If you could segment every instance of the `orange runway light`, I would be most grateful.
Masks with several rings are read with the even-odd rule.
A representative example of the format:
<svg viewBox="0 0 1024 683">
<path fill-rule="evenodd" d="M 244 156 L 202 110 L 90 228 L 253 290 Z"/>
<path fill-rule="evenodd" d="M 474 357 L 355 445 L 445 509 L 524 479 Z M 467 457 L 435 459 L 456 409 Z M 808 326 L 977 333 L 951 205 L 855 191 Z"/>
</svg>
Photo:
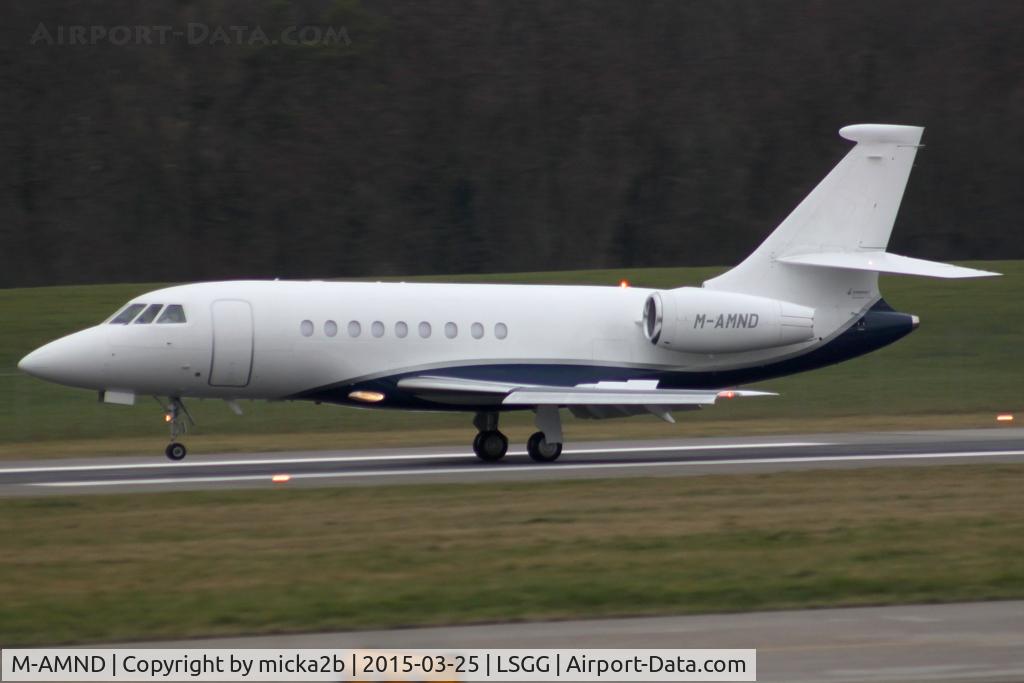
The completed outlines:
<svg viewBox="0 0 1024 683">
<path fill-rule="evenodd" d="M 168 414 L 165 414 L 164 417 L 165 422 L 169 423 L 171 422 L 173 418 L 172 415 Z"/>
<path fill-rule="evenodd" d="M 619 287 L 623 288 L 627 288 L 631 286 L 628 280 L 625 279 L 621 279 L 619 283 Z"/>
<path fill-rule="evenodd" d="M 279 484 L 288 483 L 291 479 L 291 474 L 276 474 L 272 476 L 271 482 Z"/>
<path fill-rule="evenodd" d="M 1010 414 L 1000 414 L 995 418 L 999 422 L 1014 422 L 1014 415 Z"/>
</svg>

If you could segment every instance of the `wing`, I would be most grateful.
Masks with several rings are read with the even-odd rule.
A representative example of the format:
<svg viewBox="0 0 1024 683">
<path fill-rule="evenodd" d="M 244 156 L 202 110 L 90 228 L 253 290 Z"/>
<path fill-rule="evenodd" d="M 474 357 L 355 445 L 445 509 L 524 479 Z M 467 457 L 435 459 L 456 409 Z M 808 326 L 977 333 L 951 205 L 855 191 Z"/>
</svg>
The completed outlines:
<svg viewBox="0 0 1024 683">
<path fill-rule="evenodd" d="M 440 376 L 418 376 L 401 379 L 397 387 L 427 400 L 455 405 L 472 405 L 483 401 L 497 405 L 527 407 L 548 406 L 567 407 L 578 417 L 595 419 L 651 413 L 673 423 L 670 410 L 693 410 L 705 405 L 712 405 L 720 398 L 776 395 L 771 392 L 749 390 L 659 389 L 657 380 L 604 381 L 567 387 L 472 380 Z"/>
</svg>

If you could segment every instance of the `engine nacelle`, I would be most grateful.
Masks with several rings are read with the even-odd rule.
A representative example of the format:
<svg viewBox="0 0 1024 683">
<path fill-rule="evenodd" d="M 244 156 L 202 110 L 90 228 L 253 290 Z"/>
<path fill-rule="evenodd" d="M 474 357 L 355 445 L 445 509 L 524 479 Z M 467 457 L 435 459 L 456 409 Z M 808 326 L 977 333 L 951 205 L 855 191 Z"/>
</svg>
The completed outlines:
<svg viewBox="0 0 1024 683">
<path fill-rule="evenodd" d="M 689 287 L 652 293 L 645 301 L 643 315 L 643 333 L 652 344 L 677 351 L 699 353 L 724 353 L 748 351 L 777 347 L 811 340 L 814 336 L 814 309 L 789 302 L 757 296 Z"/>
</svg>

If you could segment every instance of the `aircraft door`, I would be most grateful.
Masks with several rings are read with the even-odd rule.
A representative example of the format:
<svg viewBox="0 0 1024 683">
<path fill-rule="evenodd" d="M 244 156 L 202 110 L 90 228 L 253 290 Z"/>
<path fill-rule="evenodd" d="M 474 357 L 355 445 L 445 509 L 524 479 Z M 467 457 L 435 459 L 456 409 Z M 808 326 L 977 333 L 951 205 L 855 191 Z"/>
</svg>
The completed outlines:
<svg viewBox="0 0 1024 683">
<path fill-rule="evenodd" d="M 219 300 L 212 303 L 213 336 L 211 369 L 209 375 L 209 385 L 221 387 L 246 387 L 249 383 L 252 370 L 254 325 L 251 305 L 248 301 L 236 300 Z"/>
</svg>

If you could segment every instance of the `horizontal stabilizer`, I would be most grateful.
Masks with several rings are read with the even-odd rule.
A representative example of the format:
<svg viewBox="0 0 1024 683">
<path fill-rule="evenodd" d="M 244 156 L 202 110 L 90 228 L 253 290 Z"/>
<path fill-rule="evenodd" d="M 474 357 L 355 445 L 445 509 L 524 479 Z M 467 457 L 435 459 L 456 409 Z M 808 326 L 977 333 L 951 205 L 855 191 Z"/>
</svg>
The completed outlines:
<svg viewBox="0 0 1024 683">
<path fill-rule="evenodd" d="M 882 251 L 859 251 L 857 252 L 834 252 L 812 253 L 779 257 L 778 262 L 803 266 L 897 274 L 953 279 L 997 276 L 1001 274 L 993 272 L 902 256 Z"/>
</svg>

